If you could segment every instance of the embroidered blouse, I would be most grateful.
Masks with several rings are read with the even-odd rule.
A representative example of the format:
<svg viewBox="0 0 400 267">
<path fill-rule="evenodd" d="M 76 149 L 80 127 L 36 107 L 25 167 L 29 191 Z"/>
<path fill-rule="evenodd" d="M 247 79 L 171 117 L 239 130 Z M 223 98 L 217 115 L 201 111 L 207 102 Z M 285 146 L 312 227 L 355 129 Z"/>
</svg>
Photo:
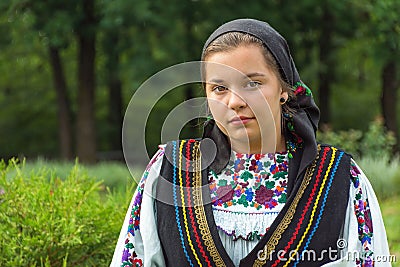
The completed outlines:
<svg viewBox="0 0 400 267">
<path fill-rule="evenodd" d="M 219 230 L 219 236 L 225 249 L 236 266 L 253 249 L 259 240 L 266 232 L 286 202 L 288 171 L 290 161 L 287 152 L 262 154 L 243 154 L 232 152 L 230 161 L 226 168 L 219 174 L 209 172 L 209 185 L 215 222 Z M 341 258 L 323 266 L 374 266 L 374 257 L 380 255 L 389 255 L 387 240 L 378 202 L 368 179 L 352 159 L 350 171 L 351 182 L 343 238 L 338 241 L 338 247 L 343 249 Z M 161 168 L 164 151 L 164 146 L 160 146 L 159 150 L 152 159 L 146 169 L 133 197 L 122 227 L 112 261 L 110 266 L 165 266 L 162 250 L 157 234 L 153 195 L 157 178 Z M 379 266 L 390 266 L 390 263 L 379 263 Z"/>
<path fill-rule="evenodd" d="M 213 213 L 219 232 L 220 238 L 226 250 L 233 261 L 238 266 L 240 259 L 244 258 L 254 247 L 268 229 L 286 202 L 288 171 L 288 156 L 286 152 L 282 153 L 260 154 L 243 154 L 232 152 L 231 159 L 226 168 L 218 175 L 210 173 L 209 180 L 209 184 L 213 208 Z"/>
</svg>

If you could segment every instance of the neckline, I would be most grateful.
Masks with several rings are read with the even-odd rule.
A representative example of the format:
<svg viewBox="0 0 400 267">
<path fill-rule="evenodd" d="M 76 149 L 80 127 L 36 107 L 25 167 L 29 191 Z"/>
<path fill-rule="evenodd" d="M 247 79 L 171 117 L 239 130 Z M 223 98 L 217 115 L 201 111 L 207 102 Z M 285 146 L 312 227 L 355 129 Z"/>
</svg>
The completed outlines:
<svg viewBox="0 0 400 267">
<path fill-rule="evenodd" d="M 232 149 L 231 151 L 236 154 L 249 155 L 267 155 L 282 154 L 287 154 L 288 152 L 287 150 L 281 151 L 270 152 L 262 153 L 241 153 L 236 151 Z"/>
<path fill-rule="evenodd" d="M 219 252 L 221 257 L 227 266 L 235 266 L 233 260 L 229 255 L 223 243 L 218 231 L 218 227 L 216 223 L 213 211 L 213 206 L 211 203 L 211 193 L 202 194 L 204 199 L 208 204 L 204 206 L 205 211 L 205 215 L 210 231 L 211 238 L 216 246 L 217 251 Z M 287 201 L 282 208 L 278 213 L 276 217 L 266 232 L 257 243 L 250 252 L 246 255 L 240 260 L 239 265 L 241 265 L 242 261 L 246 262 L 257 254 L 263 247 L 270 238 L 273 232 L 280 223 L 287 210 L 290 205 L 291 201 Z M 202 175 L 202 183 L 208 182 L 208 175 Z M 285 150 L 284 154 L 289 154 Z M 275 153 L 270 154 L 277 155 L 276 151 Z M 256 155 L 254 154 L 247 154 L 250 155 Z M 232 150 L 232 154 L 234 153 Z"/>
<path fill-rule="evenodd" d="M 290 153 L 286 150 L 287 151 L 281 151 L 262 153 L 240 153 L 233 150 L 231 152 L 231 158 L 235 158 L 233 159 L 245 157 L 246 158 L 266 158 L 264 157 L 270 158 L 274 158 L 277 156 L 288 156 L 289 154 Z"/>
</svg>

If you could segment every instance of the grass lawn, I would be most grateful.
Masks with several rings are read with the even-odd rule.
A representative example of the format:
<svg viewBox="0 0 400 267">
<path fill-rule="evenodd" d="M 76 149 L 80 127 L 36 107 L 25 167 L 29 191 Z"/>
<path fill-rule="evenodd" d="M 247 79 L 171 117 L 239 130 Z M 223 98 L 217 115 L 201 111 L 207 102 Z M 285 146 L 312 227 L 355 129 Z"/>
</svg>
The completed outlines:
<svg viewBox="0 0 400 267">
<path fill-rule="evenodd" d="M 133 183 L 136 184 L 140 179 L 144 170 L 144 167 L 137 167 L 131 175 L 125 163 L 121 162 L 100 162 L 93 165 L 85 165 L 79 162 L 78 167 L 90 177 L 92 177 L 99 181 L 103 181 L 104 186 L 117 191 L 123 191 Z M 75 165 L 75 162 L 69 161 L 50 161 L 38 158 L 40 159 L 27 161 L 24 164 L 23 172 L 27 174 L 35 170 L 45 169 L 49 171 L 53 174 L 62 179 L 65 179 L 69 174 Z"/>
<path fill-rule="evenodd" d="M 396 262 L 392 263 L 392 266 L 400 266 L 400 196 L 395 196 L 384 201 L 380 201 L 380 204 L 387 233 L 390 249 L 390 253 L 396 256 Z"/>
</svg>

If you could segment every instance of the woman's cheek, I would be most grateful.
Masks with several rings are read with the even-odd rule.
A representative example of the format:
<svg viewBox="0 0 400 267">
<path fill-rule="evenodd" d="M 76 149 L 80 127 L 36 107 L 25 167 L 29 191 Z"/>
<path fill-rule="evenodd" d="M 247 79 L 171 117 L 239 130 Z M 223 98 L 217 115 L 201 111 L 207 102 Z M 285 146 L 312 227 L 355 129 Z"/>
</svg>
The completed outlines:
<svg viewBox="0 0 400 267">
<path fill-rule="evenodd" d="M 225 116 L 226 117 L 228 109 L 227 105 L 223 103 L 224 102 L 216 99 L 208 99 L 208 104 L 212 115 L 214 119 L 215 120 L 220 123 L 224 124 L 226 120 Z"/>
</svg>

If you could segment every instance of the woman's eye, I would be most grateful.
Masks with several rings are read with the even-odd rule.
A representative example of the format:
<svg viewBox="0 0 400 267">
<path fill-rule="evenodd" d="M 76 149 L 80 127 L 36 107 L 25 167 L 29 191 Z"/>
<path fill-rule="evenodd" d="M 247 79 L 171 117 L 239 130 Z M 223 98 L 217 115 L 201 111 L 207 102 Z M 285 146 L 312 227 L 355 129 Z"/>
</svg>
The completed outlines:
<svg viewBox="0 0 400 267">
<path fill-rule="evenodd" d="M 228 90 L 228 88 L 224 86 L 220 85 L 216 85 L 218 86 L 213 87 L 213 91 L 218 93 L 223 92 L 227 90 Z"/>
<path fill-rule="evenodd" d="M 254 81 L 249 81 L 246 87 L 249 88 L 258 88 L 261 84 L 260 82 Z"/>
</svg>

